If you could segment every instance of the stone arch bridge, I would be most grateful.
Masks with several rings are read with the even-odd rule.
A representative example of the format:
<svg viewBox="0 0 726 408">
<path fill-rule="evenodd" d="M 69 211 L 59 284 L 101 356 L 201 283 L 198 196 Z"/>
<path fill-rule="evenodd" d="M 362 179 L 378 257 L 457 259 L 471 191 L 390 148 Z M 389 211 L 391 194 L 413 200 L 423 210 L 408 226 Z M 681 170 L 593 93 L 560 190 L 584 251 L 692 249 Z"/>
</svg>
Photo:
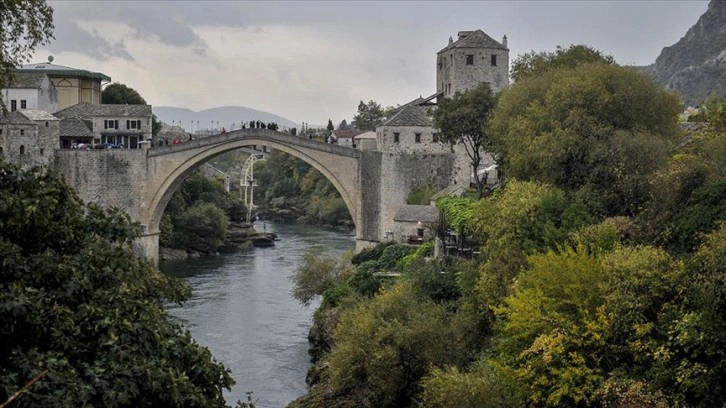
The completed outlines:
<svg viewBox="0 0 726 408">
<path fill-rule="evenodd" d="M 60 150 L 56 152 L 56 167 L 76 190 L 84 201 L 121 208 L 129 213 L 134 221 L 140 222 L 145 228 L 144 236 L 135 243 L 137 252 L 151 260 L 154 265 L 158 265 L 159 235 L 159 224 L 166 205 L 183 180 L 195 169 L 214 157 L 230 151 L 249 146 L 266 146 L 286 152 L 310 164 L 330 180 L 342 197 L 356 225 L 357 250 L 379 240 L 379 227 L 378 210 L 363 212 L 363 208 L 378 209 L 379 179 L 365 174 L 375 170 L 375 165 L 381 160 L 362 160 L 363 156 L 375 153 L 315 141 L 302 137 L 265 129 L 241 129 L 178 144 L 156 147 L 144 150 Z M 374 166 L 372 170 L 361 164 L 369 162 Z M 373 194 L 364 194 L 365 190 Z"/>
</svg>

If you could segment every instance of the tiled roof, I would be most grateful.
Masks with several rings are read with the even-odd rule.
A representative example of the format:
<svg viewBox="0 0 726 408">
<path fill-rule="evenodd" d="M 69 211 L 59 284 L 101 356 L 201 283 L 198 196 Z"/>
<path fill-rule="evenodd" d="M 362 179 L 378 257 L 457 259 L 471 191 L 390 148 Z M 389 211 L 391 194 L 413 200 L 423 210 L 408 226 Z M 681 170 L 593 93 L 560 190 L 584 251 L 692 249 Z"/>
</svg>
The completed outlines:
<svg viewBox="0 0 726 408">
<path fill-rule="evenodd" d="M 381 126 L 389 126 L 398 127 L 407 126 L 430 127 L 432 126 L 432 122 L 428 112 L 429 108 L 428 107 L 409 103 L 401 107 L 402 108 Z M 423 102 L 423 98 L 420 98 Z"/>
<path fill-rule="evenodd" d="M 477 30 L 471 32 L 463 38 L 460 39 L 448 45 L 437 53 L 441 53 L 454 48 L 486 48 L 507 50 L 507 48 L 499 42 L 495 40 L 481 30 Z"/>
<path fill-rule="evenodd" d="M 9 87 L 10 88 L 38 89 L 42 86 L 43 80 L 46 76 L 45 74 L 41 73 L 14 73 L 14 79 L 12 83 Z"/>
<path fill-rule="evenodd" d="M 394 221 L 421 222 L 439 222 L 439 211 L 435 206 L 425 205 L 404 205 L 399 207 L 394 217 Z"/>
<path fill-rule="evenodd" d="M 42 110 L 27 109 L 18 111 L 28 119 L 35 121 L 55 121 L 60 120 L 48 112 Z"/>
<path fill-rule="evenodd" d="M 81 119 L 75 118 L 69 118 L 60 120 L 60 136 L 86 137 L 90 137 L 94 136 L 89 123 Z"/>
<path fill-rule="evenodd" d="M 345 139 L 349 139 L 357 136 L 366 132 L 365 130 L 353 129 L 339 129 L 337 130 L 333 130 L 333 135 L 338 139 L 342 138 Z"/>
<path fill-rule="evenodd" d="M 100 104 L 80 103 L 54 113 L 55 116 L 62 118 L 82 118 L 105 117 L 151 117 L 152 113 L 152 109 L 151 105 L 135 105 L 113 104 Z"/>
<path fill-rule="evenodd" d="M 17 73 L 35 73 L 42 72 L 49 75 L 56 75 L 79 76 L 110 81 L 111 78 L 102 73 L 79 69 L 51 63 L 49 62 L 42 63 L 24 64 L 21 68 L 14 71 Z"/>
<path fill-rule="evenodd" d="M 11 111 L 4 115 L 0 116 L 0 123 L 25 124 L 29 124 L 34 123 L 19 111 Z"/>
</svg>

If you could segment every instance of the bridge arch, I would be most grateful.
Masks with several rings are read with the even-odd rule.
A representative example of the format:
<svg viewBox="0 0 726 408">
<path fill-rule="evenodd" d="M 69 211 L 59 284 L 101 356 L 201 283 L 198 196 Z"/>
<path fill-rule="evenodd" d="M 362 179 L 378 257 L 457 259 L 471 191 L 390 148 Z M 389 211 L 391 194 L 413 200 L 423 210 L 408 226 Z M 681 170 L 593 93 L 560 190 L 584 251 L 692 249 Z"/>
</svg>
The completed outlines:
<svg viewBox="0 0 726 408">
<path fill-rule="evenodd" d="M 191 172 L 212 158 L 233 150 L 254 145 L 262 145 L 283 151 L 306 162 L 322 173 L 332 183 L 343 199 L 355 224 L 359 225 L 361 195 L 359 177 L 359 168 L 360 150 L 313 141 L 301 137 L 263 129 L 245 129 L 175 145 L 158 147 L 149 150 L 147 160 L 147 175 L 145 196 L 141 222 L 146 225 L 147 234 L 158 237 L 160 221 L 167 204 L 182 182 Z"/>
</svg>

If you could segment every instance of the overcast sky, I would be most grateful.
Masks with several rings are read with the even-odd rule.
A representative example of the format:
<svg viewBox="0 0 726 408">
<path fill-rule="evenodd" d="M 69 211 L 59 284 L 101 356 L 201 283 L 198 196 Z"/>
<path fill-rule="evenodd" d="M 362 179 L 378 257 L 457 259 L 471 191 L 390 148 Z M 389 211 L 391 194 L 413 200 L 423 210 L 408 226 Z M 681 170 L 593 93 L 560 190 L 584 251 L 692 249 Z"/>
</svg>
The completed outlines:
<svg viewBox="0 0 726 408">
<path fill-rule="evenodd" d="M 277 114 L 298 123 L 326 124 L 329 117 L 335 124 L 354 115 L 359 101 L 374 100 L 386 107 L 435 93 L 436 52 L 447 45 L 449 36 L 456 38 L 457 31 L 481 29 L 498 41 L 507 34 L 511 60 L 528 51 L 553 51 L 557 45 L 585 44 L 612 56 L 623 65 L 647 65 L 653 62 L 663 47 L 676 43 L 707 9 L 708 1 L 621 1 L 587 1 L 427 2 L 323 1 L 319 2 L 163 1 L 49 1 L 55 11 L 55 41 L 36 52 L 33 62 L 43 62 L 51 54 L 57 64 L 100 72 L 137 90 L 151 105 L 184 107 L 197 111 L 220 106 L 243 106 Z"/>
</svg>

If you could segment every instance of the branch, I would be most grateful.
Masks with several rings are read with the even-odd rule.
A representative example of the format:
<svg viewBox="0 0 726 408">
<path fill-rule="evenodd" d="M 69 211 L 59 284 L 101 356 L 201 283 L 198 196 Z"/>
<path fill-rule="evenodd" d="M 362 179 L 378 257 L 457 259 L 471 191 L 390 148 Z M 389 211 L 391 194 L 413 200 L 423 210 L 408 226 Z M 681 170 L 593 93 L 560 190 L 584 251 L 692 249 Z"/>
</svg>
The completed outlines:
<svg viewBox="0 0 726 408">
<path fill-rule="evenodd" d="M 26 391 L 31 387 L 39 380 L 48 373 L 48 369 L 45 369 L 19 390 L 12 395 L 9 399 L 0 406 L 0 408 L 5 408 L 13 401 L 19 397 L 22 393 Z"/>
</svg>

